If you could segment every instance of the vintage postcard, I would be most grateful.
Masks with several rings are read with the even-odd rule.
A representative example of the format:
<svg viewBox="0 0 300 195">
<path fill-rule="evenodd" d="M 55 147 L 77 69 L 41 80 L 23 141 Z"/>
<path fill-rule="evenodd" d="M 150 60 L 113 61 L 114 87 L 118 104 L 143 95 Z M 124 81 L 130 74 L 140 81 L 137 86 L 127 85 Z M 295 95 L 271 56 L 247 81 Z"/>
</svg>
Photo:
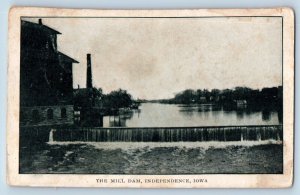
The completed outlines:
<svg viewBox="0 0 300 195">
<path fill-rule="evenodd" d="M 9 17 L 8 109 L 7 114 L 7 183 L 16 186 L 50 186 L 136 188 L 276 188 L 291 187 L 293 180 L 294 81 L 294 12 L 289 8 L 253 9 L 138 10 L 92 10 L 16 7 L 11 9 Z"/>
</svg>

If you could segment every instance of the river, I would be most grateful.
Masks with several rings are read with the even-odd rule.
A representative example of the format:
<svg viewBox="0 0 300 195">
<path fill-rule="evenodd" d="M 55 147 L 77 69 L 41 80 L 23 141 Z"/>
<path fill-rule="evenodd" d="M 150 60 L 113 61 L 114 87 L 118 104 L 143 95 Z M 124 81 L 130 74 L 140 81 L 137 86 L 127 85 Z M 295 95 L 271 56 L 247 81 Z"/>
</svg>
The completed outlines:
<svg viewBox="0 0 300 195">
<path fill-rule="evenodd" d="M 251 111 L 250 109 L 244 108 L 229 111 L 225 110 L 221 107 L 213 105 L 181 105 L 171 104 L 149 103 L 142 103 L 138 110 L 133 110 L 127 111 L 117 116 L 105 116 L 103 119 L 103 127 L 182 127 L 205 126 L 250 125 L 276 125 L 281 124 L 282 119 L 280 119 L 277 111 Z"/>
</svg>

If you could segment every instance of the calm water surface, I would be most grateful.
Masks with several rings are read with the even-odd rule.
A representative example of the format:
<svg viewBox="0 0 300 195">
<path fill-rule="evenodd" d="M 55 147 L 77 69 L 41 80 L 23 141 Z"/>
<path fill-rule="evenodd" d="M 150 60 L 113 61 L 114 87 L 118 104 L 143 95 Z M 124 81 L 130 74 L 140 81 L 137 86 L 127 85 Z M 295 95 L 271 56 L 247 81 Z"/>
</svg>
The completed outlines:
<svg viewBox="0 0 300 195">
<path fill-rule="evenodd" d="M 277 125 L 281 123 L 279 119 L 277 111 L 249 111 L 249 109 L 242 109 L 229 111 L 225 111 L 223 108 L 212 105 L 177 105 L 171 104 L 149 103 L 142 103 L 138 110 L 129 111 L 125 111 L 118 116 L 105 116 L 103 119 L 103 126 L 106 127 L 164 127 L 209 126 L 243 125 Z"/>
</svg>

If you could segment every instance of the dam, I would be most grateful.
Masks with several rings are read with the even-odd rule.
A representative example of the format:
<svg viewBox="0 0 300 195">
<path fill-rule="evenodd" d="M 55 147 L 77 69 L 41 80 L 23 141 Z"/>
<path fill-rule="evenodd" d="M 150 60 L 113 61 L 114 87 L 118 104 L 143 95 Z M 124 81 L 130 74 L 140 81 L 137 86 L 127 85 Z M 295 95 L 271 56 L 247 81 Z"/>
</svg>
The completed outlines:
<svg viewBox="0 0 300 195">
<path fill-rule="evenodd" d="M 72 128 L 51 129 L 49 133 L 49 141 L 62 142 L 68 141 L 95 142 L 195 142 L 218 141 L 224 142 L 231 141 L 251 141 L 274 140 L 283 141 L 283 132 L 282 125 L 267 125 L 265 126 L 222 126 L 188 127 L 180 127 L 134 128 L 99 128 L 95 127 L 89 128 L 88 127 Z"/>
</svg>

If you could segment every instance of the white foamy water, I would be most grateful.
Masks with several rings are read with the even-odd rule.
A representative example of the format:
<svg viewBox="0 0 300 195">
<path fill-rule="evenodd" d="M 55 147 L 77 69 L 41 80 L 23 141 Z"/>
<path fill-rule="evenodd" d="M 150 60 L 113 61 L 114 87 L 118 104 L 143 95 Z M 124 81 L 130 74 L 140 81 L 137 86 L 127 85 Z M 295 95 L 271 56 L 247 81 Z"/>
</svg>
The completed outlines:
<svg viewBox="0 0 300 195">
<path fill-rule="evenodd" d="M 221 142 L 214 141 L 204 142 L 48 142 L 49 145 L 74 145 L 79 144 L 90 145 L 96 148 L 96 149 L 113 150 L 117 149 L 126 150 L 132 150 L 146 148 L 150 149 L 157 148 L 173 148 L 175 147 L 184 149 L 185 148 L 197 148 L 206 149 L 204 150 L 211 148 L 224 148 L 232 146 L 238 146 L 249 147 L 261 145 L 276 144 L 282 144 L 282 141 L 274 140 L 266 140 L 262 141 L 243 141 Z"/>
<path fill-rule="evenodd" d="M 49 133 L 49 142 L 53 142 L 54 141 L 53 136 L 53 132 L 56 130 L 52 129 L 51 130 Z"/>
</svg>

